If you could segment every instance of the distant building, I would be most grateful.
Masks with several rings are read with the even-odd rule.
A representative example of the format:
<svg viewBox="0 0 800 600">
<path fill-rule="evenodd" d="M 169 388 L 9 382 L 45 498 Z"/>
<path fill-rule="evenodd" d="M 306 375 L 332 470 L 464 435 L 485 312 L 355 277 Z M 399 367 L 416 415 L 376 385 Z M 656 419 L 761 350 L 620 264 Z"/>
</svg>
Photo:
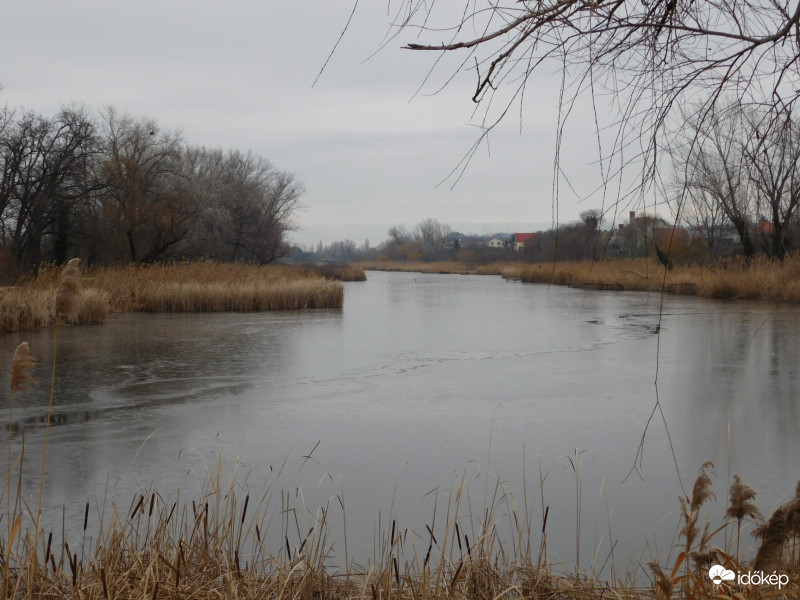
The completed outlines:
<svg viewBox="0 0 800 600">
<path fill-rule="evenodd" d="M 524 246 L 526 242 L 534 237 L 535 233 L 514 233 L 514 251 L 518 252 L 523 250 Z"/>
<path fill-rule="evenodd" d="M 765 220 L 760 221 L 755 228 L 755 235 L 772 235 L 775 230 L 773 223 Z"/>
<path fill-rule="evenodd" d="M 507 246 L 507 242 L 506 241 L 496 237 L 492 237 L 486 244 L 487 247 L 492 248 L 503 248 Z"/>
</svg>

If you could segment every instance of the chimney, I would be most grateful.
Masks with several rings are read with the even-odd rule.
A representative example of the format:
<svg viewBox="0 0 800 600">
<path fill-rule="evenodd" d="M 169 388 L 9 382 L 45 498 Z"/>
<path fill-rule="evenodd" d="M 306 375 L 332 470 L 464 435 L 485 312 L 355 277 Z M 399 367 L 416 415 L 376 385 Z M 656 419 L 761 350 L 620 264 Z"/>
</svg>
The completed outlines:
<svg viewBox="0 0 800 600">
<path fill-rule="evenodd" d="M 629 215 L 630 221 L 630 223 L 633 223 L 636 217 L 636 215 L 635 211 L 630 211 Z"/>
</svg>

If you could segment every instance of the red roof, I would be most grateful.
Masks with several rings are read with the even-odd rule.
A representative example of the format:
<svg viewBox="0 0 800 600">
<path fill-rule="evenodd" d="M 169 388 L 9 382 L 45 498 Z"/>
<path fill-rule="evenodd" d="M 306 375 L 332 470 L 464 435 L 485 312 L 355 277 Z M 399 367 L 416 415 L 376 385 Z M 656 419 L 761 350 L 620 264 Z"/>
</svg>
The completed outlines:
<svg viewBox="0 0 800 600">
<path fill-rule="evenodd" d="M 535 234 L 533 233 L 515 233 L 514 236 L 514 241 L 517 242 L 522 242 L 522 243 L 526 242 L 532 238 L 533 238 Z"/>
</svg>

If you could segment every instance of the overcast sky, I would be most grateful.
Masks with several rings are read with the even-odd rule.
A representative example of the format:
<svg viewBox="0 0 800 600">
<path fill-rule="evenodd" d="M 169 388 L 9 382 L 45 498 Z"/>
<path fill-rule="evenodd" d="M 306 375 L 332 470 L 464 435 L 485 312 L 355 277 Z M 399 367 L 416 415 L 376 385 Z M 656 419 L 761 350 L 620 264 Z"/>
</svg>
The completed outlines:
<svg viewBox="0 0 800 600">
<path fill-rule="evenodd" d="M 384 0 L 361 1 L 351 25 L 317 84 L 311 87 L 347 21 L 353 6 L 351 0 L 272 0 L 223 2 L 206 0 L 115 2 L 105 0 L 73 2 L 32 0 L 4 2 L 0 22 L 1 84 L 0 103 L 52 115 L 64 104 L 81 104 L 96 112 L 109 105 L 134 116 L 154 118 L 162 128 L 182 130 L 185 141 L 193 145 L 251 150 L 297 176 L 306 189 L 294 241 L 305 244 L 351 238 L 360 245 L 367 237 L 373 246 L 385 239 L 387 227 L 433 217 L 464 232 L 527 231 L 548 226 L 554 220 L 553 175 L 559 73 L 543 73 L 527 93 L 521 122 L 516 108 L 478 152 L 454 188 L 452 179 L 440 185 L 478 138 L 473 115 L 474 71 L 464 72 L 443 91 L 432 94 L 457 65 L 444 63 L 420 94 L 415 95 L 436 55 L 400 49 L 404 43 L 416 41 L 408 30 L 379 51 L 390 23 Z M 578 202 L 592 187 L 594 137 L 586 117 L 578 115 L 567 129 L 564 162 L 577 194 L 562 185 L 558 205 L 558 221 L 576 220 L 581 211 L 599 206 L 597 198 Z"/>
</svg>

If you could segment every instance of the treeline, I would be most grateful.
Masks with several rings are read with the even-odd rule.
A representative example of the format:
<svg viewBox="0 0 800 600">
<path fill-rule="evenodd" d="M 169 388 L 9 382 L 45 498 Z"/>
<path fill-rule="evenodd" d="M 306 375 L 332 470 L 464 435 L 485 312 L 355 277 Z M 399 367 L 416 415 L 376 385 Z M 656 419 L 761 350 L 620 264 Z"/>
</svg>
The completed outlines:
<svg viewBox="0 0 800 600">
<path fill-rule="evenodd" d="M 486 264 L 498 261 L 526 261 L 533 262 L 559 260 L 582 260 L 600 256 L 605 252 L 608 236 L 600 229 L 602 218 L 600 211 L 591 210 L 581 213 L 581 221 L 563 225 L 556 229 L 536 233 L 519 251 L 515 251 L 514 235 L 510 233 L 499 233 L 495 236 L 465 234 L 454 230 L 451 226 L 432 218 L 423 219 L 412 228 L 401 225 L 389 227 L 386 240 L 372 247 L 367 239 L 361 246 L 348 239 L 334 242 L 326 246 L 320 243 L 314 247 L 295 248 L 291 257 L 298 262 L 309 261 L 347 262 L 356 261 L 458 261 L 474 264 Z"/>
<path fill-rule="evenodd" d="M 455 259 L 460 242 L 464 236 L 457 232 L 453 232 L 451 227 L 433 218 L 426 218 L 421 221 L 410 231 L 403 225 L 392 226 L 387 233 L 388 238 L 376 246 L 371 246 L 368 239 L 360 246 L 350 239 L 336 241 L 326 246 L 321 242 L 315 246 L 302 248 L 295 248 L 292 253 L 292 259 L 299 262 L 311 261 L 349 262 L 359 260 L 434 260 Z"/>
<path fill-rule="evenodd" d="M 292 218 L 304 190 L 292 174 L 279 170 L 263 157 L 235 150 L 227 151 L 187 145 L 178 132 L 161 129 L 153 120 L 130 117 L 111 108 L 95 116 L 80 108 L 66 108 L 50 117 L 31 112 L 5 110 L 0 113 L 0 275 L 8 282 L 21 272 L 35 271 L 42 262 L 62 263 L 76 256 L 91 264 L 149 263 L 170 259 L 209 259 L 267 264 L 289 253 L 286 234 L 294 228 Z"/>
</svg>

